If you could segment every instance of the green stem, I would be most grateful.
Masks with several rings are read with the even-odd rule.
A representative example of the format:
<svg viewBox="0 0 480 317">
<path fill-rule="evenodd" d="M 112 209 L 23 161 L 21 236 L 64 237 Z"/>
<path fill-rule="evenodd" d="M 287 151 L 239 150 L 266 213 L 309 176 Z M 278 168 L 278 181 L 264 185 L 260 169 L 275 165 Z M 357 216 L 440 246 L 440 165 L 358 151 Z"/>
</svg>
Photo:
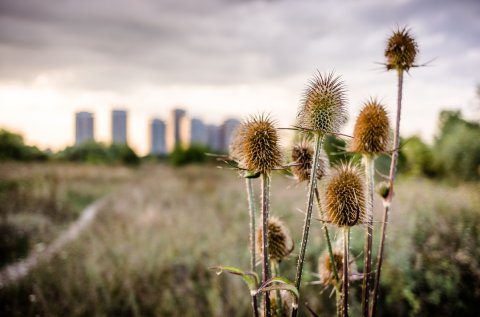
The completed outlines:
<svg viewBox="0 0 480 317">
<path fill-rule="evenodd" d="M 270 269 L 270 265 L 268 249 L 269 248 L 268 239 L 268 229 L 269 207 L 270 178 L 270 176 L 266 173 L 262 173 L 261 183 L 262 193 L 262 237 L 263 247 L 262 270 L 262 283 L 264 283 L 270 279 L 271 274 Z M 265 302 L 264 309 L 266 317 L 271 317 L 270 299 L 269 292 L 265 292 L 264 294 Z"/>
<path fill-rule="evenodd" d="M 366 182 L 367 193 L 366 208 L 367 225 L 365 232 L 364 257 L 364 269 L 362 291 L 362 307 L 361 305 L 362 316 L 367 317 L 369 316 L 369 304 L 371 284 L 372 258 L 372 246 L 373 224 L 373 200 L 374 168 L 374 160 L 371 155 L 365 154 L 363 158 L 365 168 Z"/>
<path fill-rule="evenodd" d="M 327 248 L 332 265 L 334 278 L 335 280 L 335 286 L 338 293 L 340 290 L 340 280 L 336 263 L 331 244 L 331 241 L 328 228 L 326 224 L 324 222 L 323 226 L 325 237 L 327 244 Z M 316 197 L 317 207 L 319 211 L 321 219 L 323 220 L 324 216 L 323 210 L 321 208 L 320 197 L 317 186 L 315 189 L 315 193 Z"/>
<path fill-rule="evenodd" d="M 295 282 L 295 286 L 299 292 L 300 291 L 300 287 L 303 267 L 310 226 L 312 212 L 313 206 L 313 199 L 316 186 L 317 176 L 317 172 L 319 157 L 321 146 L 322 137 L 318 131 L 315 135 L 315 148 L 310 177 L 309 189 L 307 205 L 307 209 L 304 222 L 302 238 L 299 256 L 298 258 L 296 274 Z M 294 317 L 297 315 L 298 307 L 294 307 L 292 310 L 292 317 Z"/>
<path fill-rule="evenodd" d="M 280 290 L 276 290 L 275 294 L 276 298 L 276 316 L 277 316 L 281 317 L 285 315 L 284 312 L 281 294 Z M 278 277 L 280 276 L 280 272 L 279 263 L 275 261 L 272 261 L 271 265 L 272 269 L 272 276 L 274 277 Z"/>
<path fill-rule="evenodd" d="M 343 284 L 342 288 L 343 292 L 343 307 L 342 316 L 344 317 L 348 317 L 348 299 L 349 277 L 349 273 L 348 269 L 349 265 L 349 237 L 350 229 L 349 227 L 345 227 L 344 229 L 343 227 L 344 239 L 344 247 L 343 266 Z"/>
<path fill-rule="evenodd" d="M 252 182 L 251 178 L 246 178 L 246 186 L 248 201 L 249 210 L 250 226 L 250 251 L 251 257 L 250 270 L 255 273 L 255 266 L 256 262 L 255 253 L 255 218 L 256 214 L 253 189 Z M 254 317 L 258 317 L 258 306 L 257 295 L 252 295 L 252 305 L 253 313 Z"/>
<path fill-rule="evenodd" d="M 396 123 L 394 133 L 394 150 L 392 156 L 390 167 L 389 182 L 389 193 L 384 203 L 385 206 L 381 231 L 381 236 L 379 250 L 377 257 L 377 262 L 375 282 L 372 298 L 372 307 L 370 316 L 374 317 L 376 313 L 376 306 L 379 294 L 378 295 L 382 265 L 383 263 L 384 247 L 386 236 L 386 232 L 391 202 L 393 198 L 393 187 L 395 179 L 397 167 L 399 144 L 400 146 L 400 127 L 403 86 L 403 70 L 398 70 L 398 80 L 397 103 Z"/>
<path fill-rule="evenodd" d="M 342 303 L 342 293 L 341 291 L 337 291 L 336 294 L 336 316 L 338 317 L 342 317 L 343 306 Z"/>
</svg>

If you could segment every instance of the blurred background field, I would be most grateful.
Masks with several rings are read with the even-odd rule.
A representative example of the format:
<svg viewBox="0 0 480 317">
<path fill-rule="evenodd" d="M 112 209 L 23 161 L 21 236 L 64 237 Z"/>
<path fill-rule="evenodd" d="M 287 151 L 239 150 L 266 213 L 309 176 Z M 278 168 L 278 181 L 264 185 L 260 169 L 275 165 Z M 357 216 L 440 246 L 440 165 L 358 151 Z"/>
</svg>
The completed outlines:
<svg viewBox="0 0 480 317">
<path fill-rule="evenodd" d="M 243 180 L 233 171 L 208 164 L 174 168 L 166 164 L 147 163 L 137 168 L 51 163 L 36 164 L 2 163 L 2 175 L 2 187 L 2 264 L 23 256 L 30 250 L 48 242 L 78 216 L 78 212 L 97 197 L 110 193 L 107 204 L 99 212 L 93 224 L 49 261 L 42 263 L 23 279 L 0 289 L 0 316 L 249 316 L 250 310 L 247 287 L 235 276 L 217 275 L 208 267 L 222 264 L 248 269 L 248 216 Z M 452 185 L 413 176 L 400 179 L 389 231 L 386 263 L 382 283 L 380 310 L 382 316 L 476 316 L 480 291 L 480 187 L 478 182 Z M 296 242 L 300 239 L 306 189 L 284 174 L 275 174 L 272 183 L 272 213 L 279 216 L 289 227 Z M 307 302 L 317 313 L 331 315 L 334 310 L 333 301 L 320 284 L 303 287 L 302 302 Z M 307 254 L 306 281 L 317 281 L 317 259 L 325 248 L 318 221 L 313 227 Z M 363 229 L 357 228 L 353 230 L 352 244 L 353 254 L 358 255 L 362 251 Z M 292 256 L 281 265 L 283 274 L 293 280 L 296 257 Z M 352 315 L 356 315 L 360 285 L 353 284 Z"/>
</svg>

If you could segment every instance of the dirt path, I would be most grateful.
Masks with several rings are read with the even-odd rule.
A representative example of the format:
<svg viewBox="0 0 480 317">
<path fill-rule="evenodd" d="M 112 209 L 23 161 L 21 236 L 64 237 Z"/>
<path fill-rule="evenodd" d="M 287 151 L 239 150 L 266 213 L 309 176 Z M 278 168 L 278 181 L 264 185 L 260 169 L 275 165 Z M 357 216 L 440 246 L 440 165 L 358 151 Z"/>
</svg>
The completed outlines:
<svg viewBox="0 0 480 317">
<path fill-rule="evenodd" d="M 7 266 L 0 271 L 0 288 L 12 283 L 24 277 L 35 267 L 40 263 L 48 260 L 64 246 L 64 245 L 78 237 L 81 232 L 90 224 L 95 217 L 99 209 L 104 206 L 107 200 L 107 196 L 96 201 L 83 210 L 78 220 L 71 224 L 69 228 L 65 231 L 55 240 L 44 249 L 41 251 L 32 251 L 27 258 L 11 264 Z"/>
</svg>

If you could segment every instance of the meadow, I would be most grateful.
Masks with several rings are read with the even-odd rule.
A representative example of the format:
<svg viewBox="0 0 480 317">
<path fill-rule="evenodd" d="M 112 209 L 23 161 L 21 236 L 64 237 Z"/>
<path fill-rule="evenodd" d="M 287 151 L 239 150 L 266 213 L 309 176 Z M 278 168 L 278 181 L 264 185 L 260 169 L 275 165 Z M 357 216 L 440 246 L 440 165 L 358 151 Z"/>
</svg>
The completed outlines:
<svg viewBox="0 0 480 317">
<path fill-rule="evenodd" d="M 26 246 L 16 245 L 23 251 L 1 259 L 12 262 L 42 244 L 46 244 L 78 216 L 81 209 L 97 198 L 109 194 L 107 203 L 99 212 L 95 220 L 76 241 L 70 243 L 49 261 L 41 263 L 26 277 L 11 285 L 0 288 L 0 316 L 247 316 L 251 314 L 247 287 L 237 277 L 224 274 L 218 276 L 209 267 L 216 265 L 231 265 L 248 269 L 248 212 L 244 180 L 234 171 L 209 165 L 193 165 L 177 169 L 161 164 L 145 164 L 137 168 L 63 164 L 56 163 L 34 164 L 2 163 L 1 181 L 2 215 L 2 230 L 2 244 L 15 228 L 22 228 Z M 476 184 L 449 185 L 420 178 L 399 178 L 389 230 L 387 254 L 381 288 L 380 316 L 477 316 L 480 296 L 480 186 Z M 295 241 L 294 253 L 282 263 L 282 275 L 293 279 L 303 219 L 305 184 L 298 184 L 285 174 L 273 174 L 271 212 L 287 224 Z M 305 302 L 319 315 L 335 315 L 334 301 L 329 298 L 331 290 L 317 284 L 318 260 L 325 248 L 320 221 L 314 221 L 307 253 L 304 280 L 312 284 L 303 286 L 300 315 L 309 316 Z M 363 249 L 363 227 L 352 228 L 352 255 L 360 255 Z M 352 284 L 351 315 L 358 315 L 361 284 Z M 379 203 L 375 208 L 379 218 L 381 207 Z M 359 259 L 357 265 L 360 272 L 363 264 Z"/>
</svg>

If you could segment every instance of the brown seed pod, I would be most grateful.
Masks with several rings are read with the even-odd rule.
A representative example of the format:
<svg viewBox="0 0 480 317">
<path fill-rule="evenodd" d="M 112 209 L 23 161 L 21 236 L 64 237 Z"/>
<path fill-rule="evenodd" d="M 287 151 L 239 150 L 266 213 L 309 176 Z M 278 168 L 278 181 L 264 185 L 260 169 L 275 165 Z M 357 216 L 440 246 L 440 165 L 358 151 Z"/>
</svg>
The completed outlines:
<svg viewBox="0 0 480 317">
<path fill-rule="evenodd" d="M 291 157 L 294 164 L 291 169 L 293 174 L 299 182 L 308 181 L 310 177 L 311 170 L 314 153 L 314 148 L 311 142 L 307 138 L 303 138 L 293 146 L 292 151 Z M 317 169 L 317 179 L 319 180 L 323 178 L 328 172 L 329 167 L 329 163 L 328 158 L 326 154 L 322 149 L 320 153 L 319 163 Z"/>
<path fill-rule="evenodd" d="M 352 151 L 355 152 L 365 154 L 378 154 L 386 152 L 389 143 L 390 127 L 388 116 L 384 106 L 379 103 L 376 99 L 371 99 L 365 103 L 356 121 L 354 129 L 352 147 Z"/>
<path fill-rule="evenodd" d="M 334 285 L 335 283 L 333 266 L 332 263 L 331 258 L 328 252 L 325 252 L 319 257 L 318 268 L 321 283 L 325 285 Z M 343 253 L 339 251 L 333 251 L 333 257 L 336 264 L 337 271 L 339 275 L 341 275 L 343 263 Z"/>
<path fill-rule="evenodd" d="M 236 135 L 233 139 L 231 146 L 230 156 L 234 159 L 238 161 L 240 167 L 249 171 L 264 173 L 268 173 L 275 168 L 281 166 L 282 157 L 279 145 L 279 139 L 278 134 L 273 122 L 266 116 L 261 115 L 252 117 L 241 124 Z"/>
<path fill-rule="evenodd" d="M 365 197 L 363 176 L 358 167 L 348 164 L 337 168 L 335 173 L 331 178 L 327 186 L 326 193 L 326 213 L 329 220 L 334 224 L 340 227 L 351 227 L 359 223 L 363 223 L 365 218 Z"/>
<path fill-rule="evenodd" d="M 397 29 L 393 34 L 387 41 L 387 46 L 385 50 L 386 64 L 387 70 L 391 70 L 394 69 L 400 71 L 407 71 L 414 65 L 418 51 L 418 46 L 415 40 L 411 35 L 408 29 L 404 27 L 403 29 Z"/>
<path fill-rule="evenodd" d="M 289 231 L 279 219 L 275 217 L 270 217 L 268 221 L 268 243 L 269 259 L 272 261 L 280 262 L 290 254 L 293 250 L 293 241 Z M 261 224 L 257 230 L 257 253 L 261 258 L 263 255 L 263 232 Z"/>
<path fill-rule="evenodd" d="M 345 86 L 340 77 L 334 77 L 333 73 L 322 75 L 320 72 L 311 82 L 305 93 L 297 118 L 299 127 L 310 130 L 317 131 L 324 133 L 334 133 L 338 132 L 341 126 L 347 119 L 345 107 L 346 102 L 345 93 Z"/>
</svg>

